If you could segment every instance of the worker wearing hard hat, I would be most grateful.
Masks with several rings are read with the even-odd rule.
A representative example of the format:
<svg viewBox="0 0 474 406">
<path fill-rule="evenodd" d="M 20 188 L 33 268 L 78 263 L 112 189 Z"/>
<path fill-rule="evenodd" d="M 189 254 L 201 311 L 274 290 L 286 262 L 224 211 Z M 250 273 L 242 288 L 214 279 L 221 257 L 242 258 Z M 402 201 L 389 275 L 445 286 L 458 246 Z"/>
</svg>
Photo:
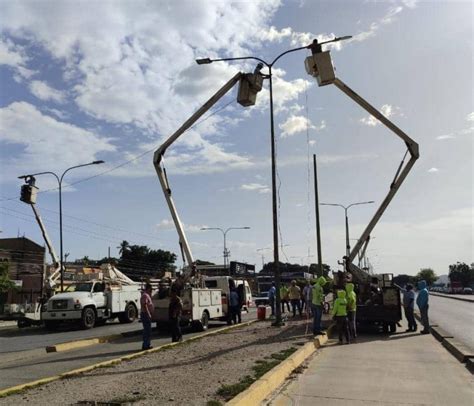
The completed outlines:
<svg viewBox="0 0 474 406">
<path fill-rule="evenodd" d="M 316 335 L 323 333 L 322 332 L 321 322 L 322 316 L 325 296 L 323 286 L 326 285 L 326 279 L 321 275 L 316 281 L 312 288 L 312 310 L 314 319 L 313 322 L 313 334 Z"/>
<path fill-rule="evenodd" d="M 332 314 L 336 320 L 339 338 L 339 344 L 343 344 L 343 335 L 344 335 L 348 344 L 350 343 L 349 334 L 347 323 L 347 305 L 346 292 L 343 290 L 337 290 L 337 297 L 334 303 Z"/>
<path fill-rule="evenodd" d="M 356 319 L 357 297 L 354 291 L 354 283 L 346 283 L 345 290 L 346 288 L 347 304 L 348 327 L 350 338 L 351 340 L 355 340 L 357 335 L 356 332 Z"/>
</svg>

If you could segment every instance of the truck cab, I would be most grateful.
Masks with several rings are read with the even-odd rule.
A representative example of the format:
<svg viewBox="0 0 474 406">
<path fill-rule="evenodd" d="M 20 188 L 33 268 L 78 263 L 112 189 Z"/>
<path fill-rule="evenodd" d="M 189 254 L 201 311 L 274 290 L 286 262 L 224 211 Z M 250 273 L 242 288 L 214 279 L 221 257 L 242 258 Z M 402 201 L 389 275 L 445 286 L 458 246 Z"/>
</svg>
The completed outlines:
<svg viewBox="0 0 474 406">
<path fill-rule="evenodd" d="M 140 292 L 138 284 L 128 285 L 114 284 L 101 280 L 95 281 L 78 282 L 68 286 L 64 292 L 57 294 L 50 298 L 43 307 L 42 319 L 43 319 L 47 328 L 54 328 L 61 322 L 68 321 L 77 322 L 85 329 L 91 328 L 99 324 L 103 324 L 109 319 L 117 317 L 121 323 L 128 323 L 134 321 L 137 317 L 140 304 Z"/>
</svg>

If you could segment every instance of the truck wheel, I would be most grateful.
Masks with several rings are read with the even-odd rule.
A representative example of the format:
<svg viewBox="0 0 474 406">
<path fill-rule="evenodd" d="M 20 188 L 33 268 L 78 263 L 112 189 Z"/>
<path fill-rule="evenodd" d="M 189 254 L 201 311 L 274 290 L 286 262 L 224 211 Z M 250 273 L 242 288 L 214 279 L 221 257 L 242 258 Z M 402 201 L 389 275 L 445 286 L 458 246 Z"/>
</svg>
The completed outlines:
<svg viewBox="0 0 474 406">
<path fill-rule="evenodd" d="M 388 324 L 384 322 L 382 326 L 382 329 L 383 333 L 387 333 L 389 332 L 389 328 Z"/>
<path fill-rule="evenodd" d="M 137 310 L 135 306 L 131 303 L 128 303 L 126 307 L 124 312 L 119 315 L 119 319 L 120 323 L 130 323 L 134 321 L 137 317 Z"/>
<path fill-rule="evenodd" d="M 391 333 L 395 333 L 396 331 L 396 323 L 390 323 L 389 326 L 389 332 Z"/>
<path fill-rule="evenodd" d="M 199 331 L 206 331 L 208 328 L 209 316 L 207 312 L 208 311 L 204 311 L 202 315 L 201 320 L 196 323 L 196 330 Z"/>
<path fill-rule="evenodd" d="M 90 307 L 83 309 L 81 321 L 81 327 L 84 329 L 89 329 L 94 327 L 95 325 L 96 319 L 96 315 L 94 309 Z"/>
<path fill-rule="evenodd" d="M 31 322 L 29 320 L 25 319 L 19 319 L 17 322 L 17 327 L 21 329 L 22 328 L 29 327 L 31 326 Z"/>
</svg>

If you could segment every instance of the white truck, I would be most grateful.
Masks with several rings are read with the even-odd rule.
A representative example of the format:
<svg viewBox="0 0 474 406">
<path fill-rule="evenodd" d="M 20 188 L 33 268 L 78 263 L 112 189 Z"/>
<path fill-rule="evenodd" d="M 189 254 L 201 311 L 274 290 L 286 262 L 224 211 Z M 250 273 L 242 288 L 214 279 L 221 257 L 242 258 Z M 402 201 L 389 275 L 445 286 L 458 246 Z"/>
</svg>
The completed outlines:
<svg viewBox="0 0 474 406">
<path fill-rule="evenodd" d="M 43 305 L 42 314 L 42 319 L 45 324 L 46 328 L 53 329 L 61 322 L 75 322 L 85 329 L 89 329 L 117 317 L 121 323 L 130 323 L 137 319 L 140 309 L 140 299 L 141 293 L 140 284 L 131 280 L 115 268 L 108 265 L 102 266 L 105 276 L 101 279 L 97 279 L 75 283 L 68 286 L 64 292 L 54 295 Z"/>
</svg>

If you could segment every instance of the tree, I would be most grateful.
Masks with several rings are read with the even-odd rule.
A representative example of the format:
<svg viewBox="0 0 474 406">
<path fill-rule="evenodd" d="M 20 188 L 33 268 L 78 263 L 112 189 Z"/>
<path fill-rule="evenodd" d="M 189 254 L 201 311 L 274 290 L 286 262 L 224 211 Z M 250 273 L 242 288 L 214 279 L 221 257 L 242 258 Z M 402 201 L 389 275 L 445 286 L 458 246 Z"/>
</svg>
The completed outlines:
<svg viewBox="0 0 474 406">
<path fill-rule="evenodd" d="M 124 240 L 123 240 L 117 248 L 119 249 L 119 255 L 122 256 L 123 256 L 124 253 L 130 250 L 130 245 L 128 241 Z"/>
<path fill-rule="evenodd" d="M 5 293 L 11 290 L 17 289 L 16 288 L 16 286 L 14 282 L 10 279 L 9 274 L 9 266 L 7 262 L 0 262 L 0 293 Z"/>
<path fill-rule="evenodd" d="M 174 264 L 177 258 L 176 254 L 161 249 L 153 250 L 146 246 L 136 245 L 129 245 L 122 252 L 118 267 L 127 271 L 128 274 L 137 276 L 138 275 L 146 277 L 157 276 L 163 275 L 164 272 L 173 272 L 177 269 Z"/>
<path fill-rule="evenodd" d="M 393 278 L 393 283 L 394 283 L 399 286 L 403 287 L 407 285 L 405 284 L 411 283 L 412 285 L 415 281 L 415 277 L 410 275 L 402 274 L 398 275 Z"/>
<path fill-rule="evenodd" d="M 331 269 L 329 265 L 323 263 L 322 266 L 323 269 L 321 274 L 318 264 L 314 264 L 314 263 L 310 265 L 309 269 L 309 273 L 313 273 L 311 274 L 318 276 L 316 277 L 324 276 L 325 278 L 329 276 L 329 274 L 331 271 Z"/>
<path fill-rule="evenodd" d="M 472 283 L 474 283 L 474 266 L 468 267 L 470 266 L 465 263 L 458 262 L 449 266 L 449 278 L 451 282 L 456 281 L 461 283 L 463 287 L 469 286 Z"/>
<path fill-rule="evenodd" d="M 416 281 L 425 280 L 428 286 L 431 286 L 438 278 L 434 271 L 430 268 L 422 268 L 424 269 L 420 269 L 420 270 L 416 276 Z"/>
</svg>

